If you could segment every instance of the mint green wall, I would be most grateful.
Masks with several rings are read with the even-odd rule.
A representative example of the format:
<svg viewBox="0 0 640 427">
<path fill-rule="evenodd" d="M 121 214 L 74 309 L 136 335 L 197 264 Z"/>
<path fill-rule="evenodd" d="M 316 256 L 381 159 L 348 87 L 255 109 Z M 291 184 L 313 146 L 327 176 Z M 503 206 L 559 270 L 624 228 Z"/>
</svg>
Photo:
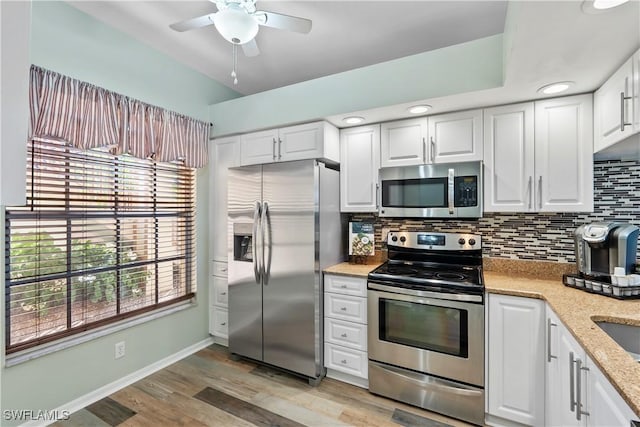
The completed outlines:
<svg viewBox="0 0 640 427">
<path fill-rule="evenodd" d="M 340 73 L 215 104 L 210 106 L 210 119 L 214 124 L 214 134 L 218 136 L 277 126 L 284 124 L 309 121 L 340 114 L 443 96 L 498 87 L 503 84 L 503 39 L 501 34 L 490 37 Z"/>
<path fill-rule="evenodd" d="M 2 409 L 53 409 L 198 342 L 208 337 L 208 207 L 207 168 L 197 172 L 197 248 L 198 306 L 12 367 L 4 368 L 0 371 Z M 33 3 L 31 51 L 32 62 L 41 66 L 171 110 L 206 120 L 209 104 L 226 100 L 238 96 L 235 92 L 117 31 L 62 2 L 39 1 Z M 114 343 L 125 340 L 126 357 L 114 360 Z"/>
</svg>

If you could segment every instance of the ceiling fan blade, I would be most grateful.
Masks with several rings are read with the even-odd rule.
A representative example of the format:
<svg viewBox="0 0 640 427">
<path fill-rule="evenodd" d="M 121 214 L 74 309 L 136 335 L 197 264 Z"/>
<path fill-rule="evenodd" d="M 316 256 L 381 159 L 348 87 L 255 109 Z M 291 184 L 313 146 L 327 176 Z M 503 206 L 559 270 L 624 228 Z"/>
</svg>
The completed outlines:
<svg viewBox="0 0 640 427">
<path fill-rule="evenodd" d="M 258 19 L 259 24 L 264 26 L 281 29 L 302 33 L 309 33 L 312 27 L 312 21 L 304 18 L 297 17 L 266 11 L 258 11 L 254 14 Z"/>
<path fill-rule="evenodd" d="M 245 55 L 245 56 L 250 57 L 254 57 L 259 55 L 260 53 L 259 49 L 256 42 L 255 38 L 250 41 L 241 45 L 242 48 Z"/>
<path fill-rule="evenodd" d="M 209 25 L 213 25 L 213 17 L 215 13 L 210 14 L 206 15 L 171 24 L 169 27 L 176 31 L 182 32 L 193 29 L 204 27 Z"/>
</svg>

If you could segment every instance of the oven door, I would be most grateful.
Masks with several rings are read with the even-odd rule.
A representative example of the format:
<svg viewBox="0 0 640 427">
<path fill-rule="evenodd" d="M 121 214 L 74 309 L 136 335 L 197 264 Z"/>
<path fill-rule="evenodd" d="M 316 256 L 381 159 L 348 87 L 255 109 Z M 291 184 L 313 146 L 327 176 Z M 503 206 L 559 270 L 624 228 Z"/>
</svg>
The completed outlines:
<svg viewBox="0 0 640 427">
<path fill-rule="evenodd" d="M 484 383 L 484 307 L 482 303 L 445 299 L 440 298 L 479 298 L 481 302 L 483 297 L 455 294 L 441 294 L 434 292 L 419 292 L 422 296 L 407 295 L 393 292 L 393 287 L 369 282 L 368 295 L 368 359 L 482 387 Z M 417 292 L 401 288 L 401 292 Z"/>
</svg>

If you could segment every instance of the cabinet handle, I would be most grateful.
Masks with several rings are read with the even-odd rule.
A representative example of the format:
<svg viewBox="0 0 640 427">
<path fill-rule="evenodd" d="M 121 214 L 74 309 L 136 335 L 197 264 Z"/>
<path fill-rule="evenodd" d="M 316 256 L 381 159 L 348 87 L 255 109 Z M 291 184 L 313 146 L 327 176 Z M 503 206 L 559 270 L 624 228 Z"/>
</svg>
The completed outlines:
<svg viewBox="0 0 640 427">
<path fill-rule="evenodd" d="M 582 411 L 581 392 L 582 385 L 581 382 L 581 371 L 583 370 L 588 372 L 589 368 L 583 367 L 581 359 L 578 358 L 576 361 L 576 420 L 580 421 L 582 415 L 589 415 L 588 411 Z"/>
<path fill-rule="evenodd" d="M 528 183 L 528 194 L 529 198 L 528 209 L 531 210 L 532 208 L 532 198 L 533 194 L 532 193 L 532 183 L 533 177 L 531 176 L 529 176 Z"/>
<path fill-rule="evenodd" d="M 539 176 L 538 181 L 538 191 L 539 197 L 538 201 L 539 209 L 542 209 L 542 176 Z"/>
<path fill-rule="evenodd" d="M 569 357 L 569 363 L 570 365 L 569 370 L 570 376 L 569 374 L 570 384 L 570 411 L 573 413 L 576 407 L 574 385 L 575 381 L 574 374 L 574 366 L 573 366 L 575 361 L 573 352 L 570 352 Z"/>
<path fill-rule="evenodd" d="M 347 307 L 341 307 L 340 310 L 343 311 L 347 311 Z"/>
<path fill-rule="evenodd" d="M 631 123 L 626 122 L 625 119 L 625 101 L 628 100 L 632 99 L 632 97 L 627 97 L 624 92 L 620 92 L 620 108 L 621 112 L 620 123 L 621 123 L 620 127 L 620 131 L 624 133 L 625 126 L 631 125 Z"/>
<path fill-rule="evenodd" d="M 348 335 L 346 333 L 342 333 L 344 334 L 341 334 L 342 339 L 343 338 L 347 338 Z"/>
<path fill-rule="evenodd" d="M 275 162 L 276 159 L 276 143 L 277 143 L 275 138 L 272 138 L 273 143 L 272 150 L 272 157 Z"/>
<path fill-rule="evenodd" d="M 558 325 L 554 323 L 553 323 L 549 317 L 547 320 L 547 355 L 548 363 L 550 363 L 552 358 L 556 358 L 557 360 L 557 356 L 552 355 L 551 352 L 551 327 L 555 327 Z"/>
<path fill-rule="evenodd" d="M 223 272 L 227 272 L 227 268 L 221 268 L 222 273 Z"/>
<path fill-rule="evenodd" d="M 342 359 L 340 363 L 345 364 L 347 364 L 347 360 L 346 359 Z"/>
<path fill-rule="evenodd" d="M 377 210 L 379 210 L 380 206 L 379 201 L 379 187 L 380 187 L 379 183 L 376 183 L 375 190 L 376 209 Z"/>
<path fill-rule="evenodd" d="M 435 163 L 435 160 L 436 144 L 432 136 L 430 139 L 430 149 L 431 163 Z"/>
<path fill-rule="evenodd" d="M 220 326 L 225 326 L 226 324 L 226 322 L 224 322 L 220 324 L 222 325 Z"/>
<path fill-rule="evenodd" d="M 227 292 L 222 292 L 221 295 L 223 296 L 227 294 Z"/>
<path fill-rule="evenodd" d="M 423 163 L 427 164 L 426 151 L 426 140 L 423 136 L 422 140 L 423 156 Z"/>
<path fill-rule="evenodd" d="M 344 284 L 340 286 L 342 289 L 346 289 L 348 287 L 346 286 L 348 285 Z"/>
<path fill-rule="evenodd" d="M 281 149 L 282 141 L 279 137 L 278 139 L 278 159 L 280 160 L 282 156 L 281 155 Z"/>
</svg>

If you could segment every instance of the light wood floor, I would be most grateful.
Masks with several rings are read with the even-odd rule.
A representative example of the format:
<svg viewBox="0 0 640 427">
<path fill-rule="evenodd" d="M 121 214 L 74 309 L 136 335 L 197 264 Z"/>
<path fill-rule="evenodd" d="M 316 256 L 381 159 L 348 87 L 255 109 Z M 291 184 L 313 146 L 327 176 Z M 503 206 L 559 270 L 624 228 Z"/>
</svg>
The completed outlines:
<svg viewBox="0 0 640 427">
<path fill-rule="evenodd" d="M 231 361 L 225 347 L 212 345 L 131 385 L 92 405 L 71 415 L 70 420 L 58 422 L 55 426 L 171 426 L 175 425 L 192 426 L 317 426 L 321 427 L 344 426 L 427 426 L 432 427 L 455 426 L 468 426 L 462 422 L 371 394 L 367 390 L 325 377 L 318 387 L 309 386 L 305 380 L 283 372 L 247 361 Z"/>
</svg>

